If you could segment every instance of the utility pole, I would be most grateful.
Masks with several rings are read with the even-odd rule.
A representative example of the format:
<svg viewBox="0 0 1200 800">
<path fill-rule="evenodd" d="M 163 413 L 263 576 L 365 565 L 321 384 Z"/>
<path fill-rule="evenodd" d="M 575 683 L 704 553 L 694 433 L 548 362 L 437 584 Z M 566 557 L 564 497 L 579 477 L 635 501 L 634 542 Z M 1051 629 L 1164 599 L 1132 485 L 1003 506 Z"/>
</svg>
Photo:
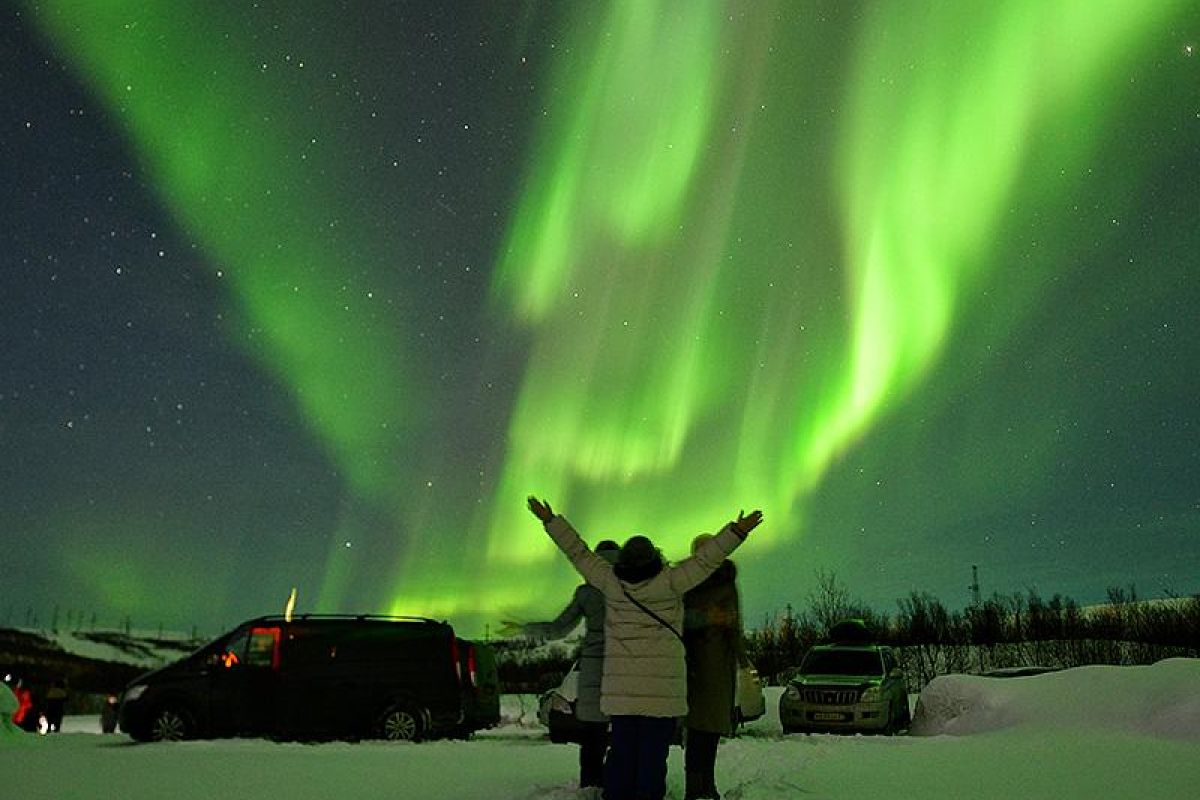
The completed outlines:
<svg viewBox="0 0 1200 800">
<path fill-rule="evenodd" d="M 978 569 L 977 565 L 972 565 L 972 582 L 969 588 L 971 595 L 971 605 L 978 608 L 981 604 L 981 594 L 978 579 Z"/>
</svg>

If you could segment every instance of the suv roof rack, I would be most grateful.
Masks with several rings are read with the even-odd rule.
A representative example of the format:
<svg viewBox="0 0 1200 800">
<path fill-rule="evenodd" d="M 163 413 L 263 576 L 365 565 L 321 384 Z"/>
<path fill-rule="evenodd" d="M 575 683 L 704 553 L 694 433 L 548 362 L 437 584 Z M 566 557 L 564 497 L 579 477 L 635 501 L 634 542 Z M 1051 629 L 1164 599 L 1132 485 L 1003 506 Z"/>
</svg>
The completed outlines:
<svg viewBox="0 0 1200 800">
<path fill-rule="evenodd" d="M 860 618 L 848 618 L 840 621 L 830 627 L 827 644 L 846 645 L 867 645 L 876 644 L 864 620 Z"/>
</svg>

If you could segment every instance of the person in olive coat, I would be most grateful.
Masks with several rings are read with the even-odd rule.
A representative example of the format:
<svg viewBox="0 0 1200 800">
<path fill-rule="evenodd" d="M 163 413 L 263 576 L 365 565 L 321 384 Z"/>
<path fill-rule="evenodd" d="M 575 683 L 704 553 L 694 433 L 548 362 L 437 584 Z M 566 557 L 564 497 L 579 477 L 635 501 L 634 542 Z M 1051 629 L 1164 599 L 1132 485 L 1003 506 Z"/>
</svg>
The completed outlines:
<svg viewBox="0 0 1200 800">
<path fill-rule="evenodd" d="M 688 673 L 688 709 L 685 754 L 685 800 L 719 800 L 720 796 L 715 784 L 715 760 L 720 737 L 733 735 L 735 723 L 735 696 L 738 665 L 743 653 L 739 595 L 736 585 L 736 566 L 727 558 L 706 580 L 685 594 L 684 644 L 686 649 Z M 697 551 L 709 536 L 703 533 L 693 541 L 692 550 Z"/>
</svg>

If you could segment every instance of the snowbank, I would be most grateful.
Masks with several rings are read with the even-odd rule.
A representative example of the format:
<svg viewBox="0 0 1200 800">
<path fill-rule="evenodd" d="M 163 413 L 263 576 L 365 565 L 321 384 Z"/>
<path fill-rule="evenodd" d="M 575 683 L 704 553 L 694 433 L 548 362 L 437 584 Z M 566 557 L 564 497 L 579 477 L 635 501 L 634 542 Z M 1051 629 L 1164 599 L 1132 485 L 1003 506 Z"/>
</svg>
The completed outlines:
<svg viewBox="0 0 1200 800">
<path fill-rule="evenodd" d="M 949 674 L 933 679 L 920 694 L 911 731 L 912 735 L 964 735 L 1000 730 L 1016 726 L 1110 730 L 1200 741 L 1200 659 L 1174 658 L 1146 666 L 1088 666 L 1024 677 L 1004 678 Z"/>
<path fill-rule="evenodd" d="M 748 726 L 743 736 L 722 743 L 717 760 L 717 783 L 727 800 L 860 800 L 868 796 L 925 800 L 1090 800 L 1101 798 L 1172 800 L 1193 797 L 1200 782 L 1200 738 L 1195 737 L 1200 711 L 1194 704 L 1200 661 L 1177 660 L 1149 667 L 1087 668 L 1027 678 L 944 680 L 927 695 L 931 709 L 942 699 L 959 713 L 926 716 L 969 736 L 884 736 L 781 735 L 777 713 L 780 688 L 767 689 L 767 715 Z M 0 747 L 0 776 L 22 796 L 77 800 L 119 796 L 123 800 L 205 800 L 229 796 L 283 797 L 300 800 L 352 797 L 356 800 L 575 800 L 578 748 L 550 743 L 536 720 L 536 697 L 509 695 L 502 699 L 502 724 L 467 741 L 305 745 L 251 739 L 135 745 L 122 735 L 100 735 L 98 717 L 68 718 L 61 735 L 27 737 L 29 747 Z M 683 798 L 683 752 L 671 748 L 667 800 Z M 1127 694 L 1103 711 L 1079 710 L 1075 698 L 1084 698 L 1086 710 L 1115 693 Z M 1140 709 L 1146 713 L 1121 715 L 1121 710 Z"/>
</svg>

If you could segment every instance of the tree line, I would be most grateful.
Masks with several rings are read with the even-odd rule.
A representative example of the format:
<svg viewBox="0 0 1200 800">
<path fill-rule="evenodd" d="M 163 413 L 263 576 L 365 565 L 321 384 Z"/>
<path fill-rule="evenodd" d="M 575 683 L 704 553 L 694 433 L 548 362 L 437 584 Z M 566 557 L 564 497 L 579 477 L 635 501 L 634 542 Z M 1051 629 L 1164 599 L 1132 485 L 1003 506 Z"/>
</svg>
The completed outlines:
<svg viewBox="0 0 1200 800">
<path fill-rule="evenodd" d="M 1147 664 L 1172 656 L 1200 657 L 1200 596 L 1142 600 L 1133 586 L 1108 588 L 1108 603 L 1088 607 L 1058 593 L 1046 600 L 1034 589 L 980 600 L 960 610 L 951 609 L 929 592 L 914 591 L 897 600 L 894 614 L 879 611 L 856 599 L 834 573 L 818 571 L 815 586 L 798 609 L 790 605 L 744 632 L 745 653 L 767 684 L 784 685 L 796 672 L 811 646 L 827 642 L 831 627 L 846 619 L 861 619 L 873 641 L 894 647 L 914 693 L 937 675 L 952 673 L 983 673 L 998 669 L 1033 666 L 1065 668 L 1094 664 Z M 522 639 L 489 641 L 496 650 L 500 683 L 504 692 L 539 693 L 558 686 L 576 656 L 574 642 L 544 643 Z"/>
<path fill-rule="evenodd" d="M 1082 607 L 1072 598 L 1057 594 L 1046 600 L 1034 589 L 1006 595 L 996 594 L 960 610 L 949 609 L 931 593 L 915 591 L 898 600 L 895 614 L 881 613 L 850 597 L 849 590 L 831 573 L 817 572 L 817 585 L 800 611 L 790 607 L 745 633 L 747 654 L 765 680 L 773 684 L 784 684 L 796 672 L 807 650 L 815 644 L 826 642 L 831 626 L 846 618 L 861 618 L 874 641 L 894 646 L 914 692 L 935 676 L 950 673 L 979 673 L 1010 667 L 1038 666 L 1064 668 L 1093 664 L 1148 664 L 1170 656 L 1200 656 L 1200 595 L 1147 601 L 1139 599 L 1135 587 L 1110 587 L 1106 604 Z"/>
</svg>

